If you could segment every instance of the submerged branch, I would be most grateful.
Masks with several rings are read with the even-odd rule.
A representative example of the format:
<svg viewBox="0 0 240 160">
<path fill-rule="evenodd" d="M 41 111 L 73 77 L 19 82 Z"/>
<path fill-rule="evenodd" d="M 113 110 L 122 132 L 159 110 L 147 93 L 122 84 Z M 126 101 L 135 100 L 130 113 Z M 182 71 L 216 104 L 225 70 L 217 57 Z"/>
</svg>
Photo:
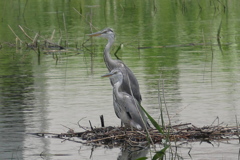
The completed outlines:
<svg viewBox="0 0 240 160">
<path fill-rule="evenodd" d="M 159 46 L 148 46 L 138 47 L 138 49 L 144 49 L 159 48 L 165 48 L 180 47 L 195 46 L 201 46 L 210 45 L 208 46 L 215 45 L 219 45 L 219 44 L 205 43 L 189 43 L 187 44 L 183 44 L 173 45 Z M 221 44 L 222 45 L 226 45 L 227 46 L 233 44 L 231 43 L 224 43 L 226 44 Z"/>
</svg>

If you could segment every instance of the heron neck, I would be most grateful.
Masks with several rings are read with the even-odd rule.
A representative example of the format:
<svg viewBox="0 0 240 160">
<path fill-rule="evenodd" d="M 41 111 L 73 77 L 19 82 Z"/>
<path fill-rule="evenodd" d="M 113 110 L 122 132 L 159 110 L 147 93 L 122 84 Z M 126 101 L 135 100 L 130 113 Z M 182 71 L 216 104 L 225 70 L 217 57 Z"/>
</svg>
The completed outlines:
<svg viewBox="0 0 240 160">
<path fill-rule="evenodd" d="M 111 58 L 110 51 L 112 44 L 113 46 L 114 40 L 115 39 L 110 38 L 112 39 L 108 39 L 108 42 L 104 50 L 104 59 L 106 66 L 110 72 L 113 68 L 115 68 L 115 64 L 113 59 Z"/>
<path fill-rule="evenodd" d="M 120 87 L 122 83 L 122 79 L 121 79 L 116 83 L 114 85 L 114 90 L 115 94 L 117 97 L 121 97 L 121 94 L 119 92 L 119 87 Z"/>
</svg>

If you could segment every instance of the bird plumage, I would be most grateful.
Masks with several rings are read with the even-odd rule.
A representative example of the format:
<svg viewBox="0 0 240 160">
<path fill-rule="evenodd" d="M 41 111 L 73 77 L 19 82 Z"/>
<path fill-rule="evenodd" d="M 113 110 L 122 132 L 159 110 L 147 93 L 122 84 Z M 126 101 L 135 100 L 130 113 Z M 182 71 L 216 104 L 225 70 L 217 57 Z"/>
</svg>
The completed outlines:
<svg viewBox="0 0 240 160">
<path fill-rule="evenodd" d="M 123 80 L 123 75 L 121 71 L 122 70 L 114 69 L 109 73 L 103 76 L 104 77 L 108 77 L 108 76 L 112 77 L 114 83 L 113 86 L 113 93 L 114 107 L 116 115 L 121 119 L 122 123 L 124 123 L 126 127 L 127 126 L 133 127 L 138 129 L 141 130 L 147 127 L 148 129 L 149 127 L 149 123 L 148 125 L 147 119 L 137 100 L 131 95 L 125 92 L 120 91 L 119 89 L 122 84 Z"/>
<path fill-rule="evenodd" d="M 114 69 L 120 69 L 123 74 L 123 82 L 121 86 L 120 85 L 120 90 L 125 92 L 129 94 L 134 96 L 141 105 L 142 98 L 140 92 L 139 84 L 135 76 L 131 70 L 121 61 L 112 59 L 110 53 L 111 46 L 113 45 L 115 38 L 115 34 L 111 28 L 107 28 L 103 30 L 95 33 L 89 34 L 89 36 L 97 36 L 106 38 L 108 41 L 107 45 L 105 46 L 104 53 L 104 61 L 109 72 L 110 72 Z M 110 77 L 111 84 L 113 85 L 114 83 Z"/>
<path fill-rule="evenodd" d="M 111 58 L 110 51 L 112 45 L 113 45 L 115 38 L 115 34 L 111 28 L 107 28 L 103 30 L 88 35 L 91 36 L 97 36 L 107 38 L 108 42 L 105 47 L 104 52 L 104 61 L 109 72 L 109 74 L 104 75 L 104 77 L 109 76 L 111 83 L 113 87 L 113 104 L 115 112 L 117 117 L 121 119 L 121 122 L 127 126 L 133 127 L 140 130 L 151 127 L 148 123 L 146 116 L 141 108 L 141 104 L 142 98 L 140 92 L 138 81 L 132 71 L 120 60 L 115 60 Z"/>
</svg>

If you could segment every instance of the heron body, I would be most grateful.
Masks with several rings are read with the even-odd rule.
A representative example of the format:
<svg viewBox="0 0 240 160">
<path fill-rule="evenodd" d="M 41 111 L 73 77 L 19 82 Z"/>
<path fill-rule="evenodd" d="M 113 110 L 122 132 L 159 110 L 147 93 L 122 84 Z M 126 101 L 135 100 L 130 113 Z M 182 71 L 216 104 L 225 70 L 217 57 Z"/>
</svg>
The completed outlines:
<svg viewBox="0 0 240 160">
<path fill-rule="evenodd" d="M 107 28 L 103 30 L 95 33 L 89 34 L 89 36 L 98 36 L 106 38 L 108 41 L 107 45 L 105 46 L 104 53 L 104 61 L 109 72 L 110 72 L 115 69 L 117 69 L 121 71 L 123 75 L 123 78 L 121 86 L 119 88 L 120 91 L 125 92 L 129 94 L 134 96 L 137 101 L 141 104 L 142 98 L 141 96 L 138 82 L 135 76 L 131 70 L 121 61 L 112 59 L 110 53 L 111 46 L 113 45 L 115 38 L 115 34 L 111 28 Z M 114 85 L 115 83 L 113 79 L 111 78 L 110 77 L 111 84 Z"/>
<path fill-rule="evenodd" d="M 149 127 L 149 123 L 148 125 L 147 119 L 144 113 L 135 97 L 125 92 L 122 92 L 120 89 L 121 84 L 122 86 L 124 76 L 121 70 L 117 69 L 114 69 L 109 73 L 105 75 L 102 76 L 105 77 L 112 77 L 114 83 L 113 86 L 113 97 L 114 109 L 117 116 L 117 117 L 121 119 L 121 122 L 127 126 L 133 127 L 139 130 L 141 130 L 147 127 L 148 129 Z"/>
</svg>

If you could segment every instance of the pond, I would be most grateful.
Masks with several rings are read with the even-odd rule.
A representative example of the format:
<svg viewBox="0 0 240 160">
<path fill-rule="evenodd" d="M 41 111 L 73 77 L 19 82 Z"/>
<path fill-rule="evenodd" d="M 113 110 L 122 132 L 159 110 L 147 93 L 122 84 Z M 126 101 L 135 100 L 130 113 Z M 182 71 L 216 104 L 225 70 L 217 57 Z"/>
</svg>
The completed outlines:
<svg viewBox="0 0 240 160">
<path fill-rule="evenodd" d="M 103 60 L 103 50 L 108 40 L 100 38 L 91 38 L 86 35 L 108 27 L 113 28 L 116 34 L 116 40 L 111 52 L 114 59 L 114 53 L 120 45 L 121 48 L 116 55 L 133 71 L 138 80 L 142 96 L 142 104 L 152 117 L 160 121 L 160 111 L 159 106 L 163 106 L 165 123 L 178 124 L 190 123 L 198 127 L 221 124 L 231 126 L 239 125 L 240 105 L 240 48 L 239 44 L 240 36 L 239 1 L 209 0 L 147 1 L 140 0 L 134 1 L 126 1 L 67 0 L 33 1 L 24 0 L 20 1 L 1 1 L 0 58 L 0 159 L 126 159 L 133 159 L 146 156 L 150 159 L 153 149 L 148 149 L 132 153 L 118 147 L 96 146 L 88 146 L 77 143 L 51 138 L 40 138 L 28 133 L 44 132 L 59 133 L 67 132 L 70 128 L 77 132 L 82 131 L 78 124 L 89 127 L 89 120 L 94 127 L 101 127 L 99 116 L 104 116 L 106 126 L 120 126 L 120 121 L 115 115 L 112 103 L 112 88 L 108 79 L 100 76 L 108 72 Z M 177 143 L 177 159 L 236 159 L 239 155 L 239 140 L 230 140 L 228 141 L 214 141 L 209 143 L 200 141 L 190 142 L 185 141 Z M 63 46 L 68 49 L 60 52 L 56 52 L 56 47 L 49 51 L 41 47 L 47 42 Z M 39 43 L 39 50 L 26 46 L 33 41 Z M 172 156 L 168 153 L 167 157 Z"/>
</svg>

